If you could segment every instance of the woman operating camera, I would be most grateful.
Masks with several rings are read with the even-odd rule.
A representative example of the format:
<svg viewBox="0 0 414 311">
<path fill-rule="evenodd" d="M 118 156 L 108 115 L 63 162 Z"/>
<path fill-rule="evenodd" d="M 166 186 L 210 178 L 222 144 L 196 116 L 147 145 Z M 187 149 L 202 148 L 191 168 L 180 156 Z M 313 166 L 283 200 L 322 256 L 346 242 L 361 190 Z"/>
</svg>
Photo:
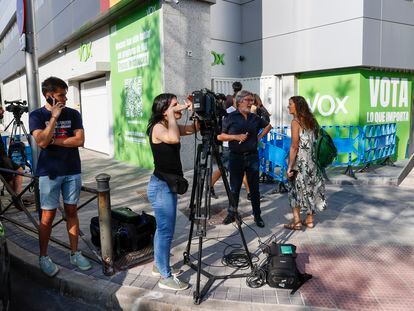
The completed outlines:
<svg viewBox="0 0 414 311">
<path fill-rule="evenodd" d="M 179 280 L 177 276 L 181 274 L 181 270 L 170 267 L 170 253 L 172 240 L 174 233 L 176 219 L 177 199 L 177 191 L 171 184 L 171 176 L 175 176 L 172 181 L 180 180 L 184 180 L 180 155 L 180 136 L 193 134 L 196 130 L 196 125 L 192 124 L 186 126 L 177 124 L 177 120 L 181 118 L 183 110 L 191 108 L 191 102 L 189 101 L 181 105 L 178 103 L 177 98 L 174 94 L 165 93 L 157 96 L 154 100 L 152 108 L 152 114 L 148 124 L 147 131 L 154 160 L 155 169 L 148 185 L 147 194 L 155 215 L 157 226 L 154 238 L 154 258 L 155 262 L 152 271 L 153 276 L 160 276 L 159 287 L 161 288 L 175 290 L 184 290 L 188 288 L 189 284 Z"/>
</svg>

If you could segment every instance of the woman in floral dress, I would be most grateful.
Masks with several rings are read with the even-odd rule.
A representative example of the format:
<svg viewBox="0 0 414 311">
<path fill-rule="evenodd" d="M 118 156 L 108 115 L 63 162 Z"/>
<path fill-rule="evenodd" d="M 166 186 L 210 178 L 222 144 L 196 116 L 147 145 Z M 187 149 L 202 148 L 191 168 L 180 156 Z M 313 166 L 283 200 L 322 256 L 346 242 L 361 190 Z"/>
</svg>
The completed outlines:
<svg viewBox="0 0 414 311">
<path fill-rule="evenodd" d="M 291 135 L 292 139 L 289 156 L 289 163 L 287 172 L 287 176 L 289 180 L 289 187 L 288 199 L 293 212 L 293 221 L 289 224 L 285 224 L 284 227 L 291 230 L 301 230 L 303 225 L 309 228 L 314 228 L 314 216 L 317 211 L 321 211 L 326 208 L 325 189 L 324 180 L 321 172 L 317 166 L 314 157 L 314 143 L 319 127 L 318 123 L 311 112 L 305 99 L 301 96 L 294 96 L 289 99 L 288 109 L 290 114 L 294 116 L 291 125 Z M 305 220 L 301 222 L 300 212 L 306 212 L 307 215 Z"/>
</svg>

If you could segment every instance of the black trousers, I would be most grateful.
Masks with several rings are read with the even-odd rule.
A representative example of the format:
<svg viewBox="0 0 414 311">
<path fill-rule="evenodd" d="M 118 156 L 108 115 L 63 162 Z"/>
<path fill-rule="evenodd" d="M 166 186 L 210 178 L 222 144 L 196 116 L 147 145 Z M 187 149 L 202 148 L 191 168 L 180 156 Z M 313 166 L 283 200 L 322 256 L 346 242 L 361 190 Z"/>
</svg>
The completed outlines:
<svg viewBox="0 0 414 311">
<path fill-rule="evenodd" d="M 258 153 L 256 152 L 245 154 L 241 154 L 230 152 L 229 161 L 230 185 L 231 191 L 233 195 L 236 202 L 236 206 L 238 206 L 240 190 L 245 172 L 250 190 L 252 208 L 254 216 L 258 216 L 261 214 L 260 203 L 259 180 L 259 162 Z M 233 211 L 230 205 L 227 212 L 232 213 Z"/>
</svg>

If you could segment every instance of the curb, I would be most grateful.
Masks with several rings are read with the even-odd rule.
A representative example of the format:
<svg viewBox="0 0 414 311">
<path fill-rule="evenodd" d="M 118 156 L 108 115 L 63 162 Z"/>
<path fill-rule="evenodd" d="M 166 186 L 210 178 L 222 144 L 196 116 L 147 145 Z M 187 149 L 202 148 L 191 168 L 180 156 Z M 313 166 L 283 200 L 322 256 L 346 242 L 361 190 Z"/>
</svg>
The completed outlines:
<svg viewBox="0 0 414 311">
<path fill-rule="evenodd" d="M 11 258 L 11 265 L 21 273 L 28 276 L 33 280 L 44 286 L 56 290 L 62 295 L 81 300 L 87 304 L 94 305 L 102 309 L 111 310 L 151 311 L 158 310 L 174 311 L 209 310 L 267 311 L 274 310 L 312 310 L 308 307 L 287 305 L 274 305 L 259 303 L 245 303 L 237 301 L 221 300 L 210 298 L 204 301 L 199 305 L 194 305 L 192 297 L 176 295 L 154 290 L 149 290 L 135 287 L 118 285 L 112 282 L 85 275 L 81 273 L 59 266 L 60 271 L 55 277 L 50 278 L 43 274 L 38 265 L 38 256 L 32 253 L 27 251 L 8 239 L 8 246 Z"/>
</svg>

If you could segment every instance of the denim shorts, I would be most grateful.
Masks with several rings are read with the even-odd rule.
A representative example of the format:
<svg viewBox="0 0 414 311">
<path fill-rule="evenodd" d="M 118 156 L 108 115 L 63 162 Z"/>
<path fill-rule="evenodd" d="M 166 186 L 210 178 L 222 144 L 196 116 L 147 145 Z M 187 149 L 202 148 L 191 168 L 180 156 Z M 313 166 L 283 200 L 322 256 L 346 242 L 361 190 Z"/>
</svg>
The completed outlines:
<svg viewBox="0 0 414 311">
<path fill-rule="evenodd" d="M 81 187 L 82 183 L 80 174 L 71 175 L 58 176 L 51 180 L 48 176 L 39 176 L 39 182 L 40 198 L 41 208 L 45 210 L 53 210 L 59 207 L 60 203 L 60 194 L 62 194 L 64 204 L 76 205 L 79 200 Z"/>
</svg>

